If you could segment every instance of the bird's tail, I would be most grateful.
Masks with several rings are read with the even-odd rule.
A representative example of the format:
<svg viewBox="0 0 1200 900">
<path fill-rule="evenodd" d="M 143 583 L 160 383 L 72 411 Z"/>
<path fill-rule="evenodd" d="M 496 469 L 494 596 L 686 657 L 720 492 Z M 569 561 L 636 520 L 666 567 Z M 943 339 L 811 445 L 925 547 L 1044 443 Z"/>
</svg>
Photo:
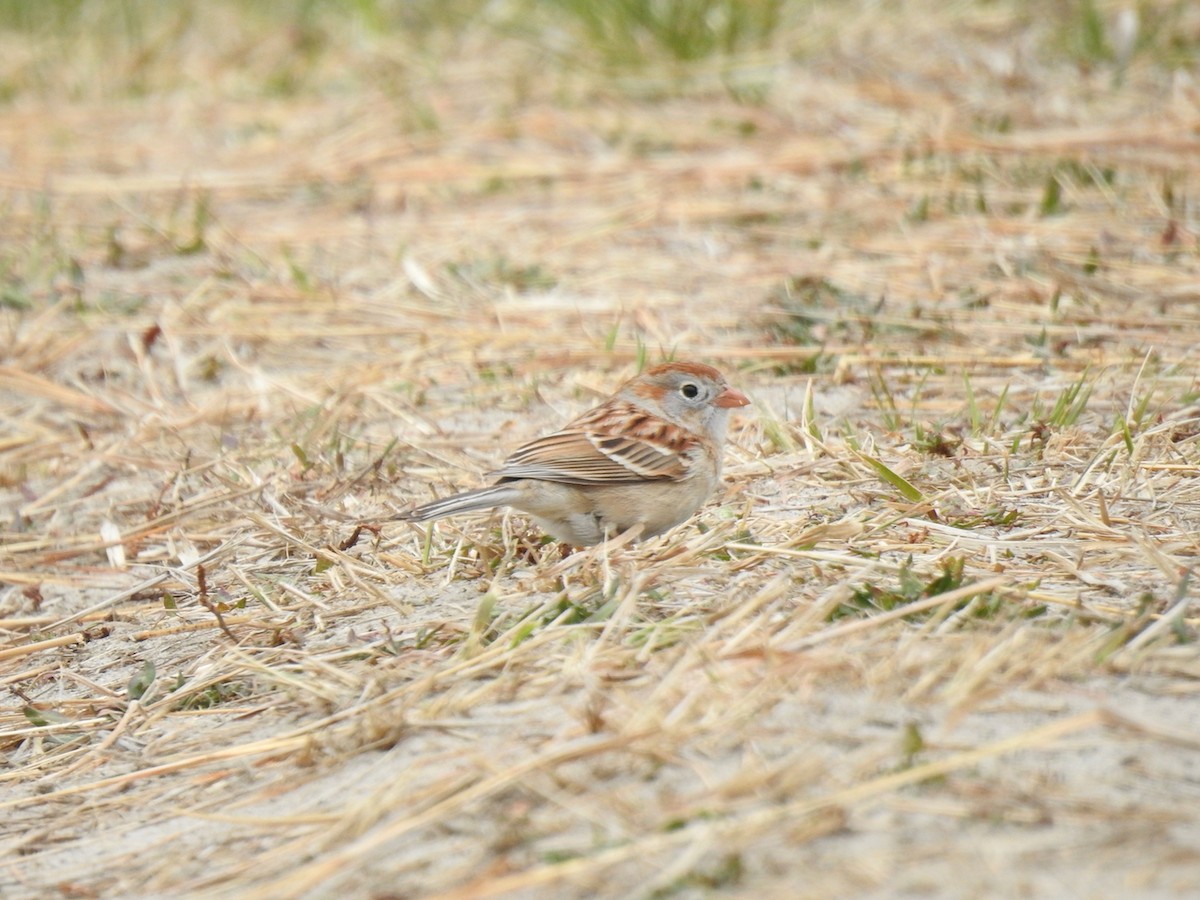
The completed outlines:
<svg viewBox="0 0 1200 900">
<path fill-rule="evenodd" d="M 456 514 L 488 509 L 509 504 L 516 495 L 516 490 L 511 484 L 499 484 L 462 493 L 421 505 L 397 514 L 393 518 L 397 520 L 420 522 L 430 521 Z"/>
</svg>

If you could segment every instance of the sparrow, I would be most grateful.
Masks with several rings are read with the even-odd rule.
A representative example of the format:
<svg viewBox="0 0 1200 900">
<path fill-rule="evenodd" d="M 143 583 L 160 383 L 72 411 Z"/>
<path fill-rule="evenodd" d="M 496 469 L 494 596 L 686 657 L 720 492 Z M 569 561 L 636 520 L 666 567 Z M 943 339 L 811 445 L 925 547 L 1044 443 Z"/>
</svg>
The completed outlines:
<svg viewBox="0 0 1200 900">
<path fill-rule="evenodd" d="M 562 429 L 521 446 L 490 476 L 496 480 L 492 485 L 416 506 L 393 517 L 401 521 L 424 522 L 463 513 L 505 506 L 522 511 L 554 539 L 579 547 L 593 545 L 640 526 L 637 540 L 658 535 L 690 518 L 707 500 L 720 482 L 723 449 L 730 411 L 750 404 L 743 392 L 729 386 L 719 370 L 696 362 L 673 362 L 649 368 L 621 385 L 610 399 L 566 424 Z"/>
</svg>

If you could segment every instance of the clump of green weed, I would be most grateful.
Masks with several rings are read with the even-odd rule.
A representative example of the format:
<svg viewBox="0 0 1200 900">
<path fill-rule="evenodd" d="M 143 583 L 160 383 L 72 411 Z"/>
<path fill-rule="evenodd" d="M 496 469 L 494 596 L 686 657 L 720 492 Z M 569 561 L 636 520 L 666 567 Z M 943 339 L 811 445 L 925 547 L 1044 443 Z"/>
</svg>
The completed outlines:
<svg viewBox="0 0 1200 900">
<path fill-rule="evenodd" d="M 623 66 L 638 65 L 663 57 L 680 62 L 700 60 L 719 54 L 730 54 L 765 44 L 781 25 L 784 0 L 609 0 L 605 2 L 590 0 L 552 0 L 548 4 L 580 27 L 589 44 L 610 64 Z"/>
<path fill-rule="evenodd" d="M 887 612 L 913 604 L 920 600 L 956 590 L 967 583 L 965 572 L 965 557 L 949 557 L 941 562 L 938 572 L 931 577 L 914 571 L 913 560 L 910 555 L 898 572 L 895 585 L 883 585 L 867 582 L 855 588 L 849 600 L 839 604 L 828 616 L 829 621 L 847 617 L 858 617 L 880 612 Z M 976 617 L 985 619 L 994 617 L 1002 606 L 1002 598 L 994 593 L 964 598 L 953 609 L 960 610 L 971 604 Z M 927 617 L 931 612 L 915 618 Z"/>
</svg>

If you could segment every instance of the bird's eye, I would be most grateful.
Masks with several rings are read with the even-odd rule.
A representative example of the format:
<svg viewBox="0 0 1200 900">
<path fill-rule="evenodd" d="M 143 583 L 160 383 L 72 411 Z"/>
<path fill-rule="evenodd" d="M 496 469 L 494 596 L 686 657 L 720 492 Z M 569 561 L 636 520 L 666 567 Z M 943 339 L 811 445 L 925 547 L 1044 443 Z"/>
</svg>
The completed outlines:
<svg viewBox="0 0 1200 900">
<path fill-rule="evenodd" d="M 700 393 L 699 388 L 696 384 L 689 382 L 683 384 L 680 388 L 680 392 L 686 399 L 695 399 Z"/>
</svg>

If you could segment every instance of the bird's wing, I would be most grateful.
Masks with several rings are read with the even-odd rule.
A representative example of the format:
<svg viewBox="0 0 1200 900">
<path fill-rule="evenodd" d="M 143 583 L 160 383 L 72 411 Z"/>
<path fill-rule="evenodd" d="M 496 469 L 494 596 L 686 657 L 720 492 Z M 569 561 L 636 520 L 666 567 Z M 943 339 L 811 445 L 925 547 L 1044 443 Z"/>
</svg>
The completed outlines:
<svg viewBox="0 0 1200 900">
<path fill-rule="evenodd" d="M 648 480 L 681 480 L 691 472 L 694 455 L 699 448 L 698 439 L 667 424 L 632 405 L 616 407 L 610 405 L 584 415 L 560 431 L 532 441 L 515 451 L 494 475 L 500 479 L 529 478 L 575 484 L 634 482 Z M 619 432 L 613 427 L 619 423 Z"/>
</svg>

